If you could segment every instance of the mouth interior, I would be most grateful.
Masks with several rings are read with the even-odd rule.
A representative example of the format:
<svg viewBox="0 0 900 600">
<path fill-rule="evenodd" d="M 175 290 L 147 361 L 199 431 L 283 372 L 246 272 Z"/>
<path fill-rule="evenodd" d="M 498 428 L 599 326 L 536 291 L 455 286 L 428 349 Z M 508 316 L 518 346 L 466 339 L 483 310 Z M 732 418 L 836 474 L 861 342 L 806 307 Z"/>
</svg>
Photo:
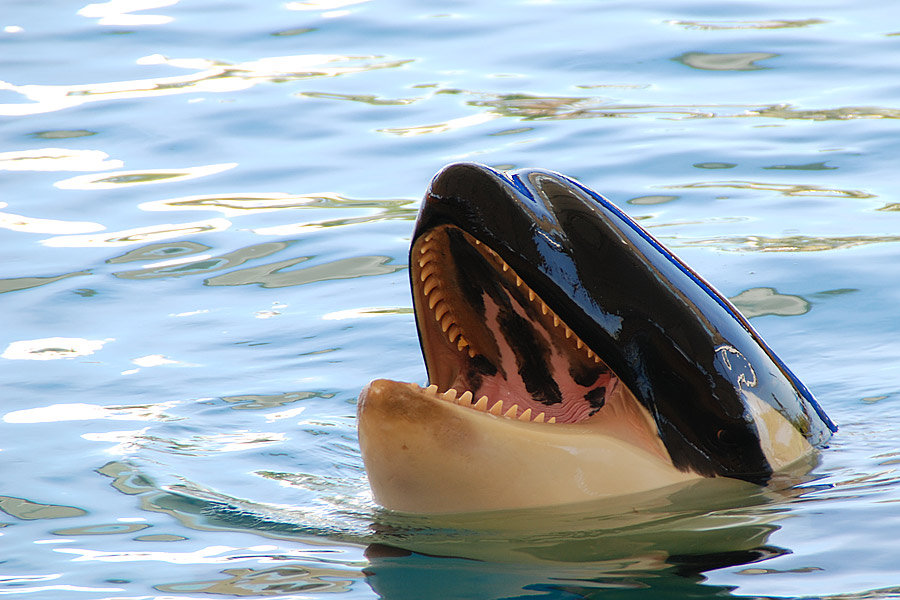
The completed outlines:
<svg viewBox="0 0 900 600">
<path fill-rule="evenodd" d="M 417 238 L 411 253 L 411 277 L 418 324 L 430 385 L 426 392 L 456 404 L 510 419 L 541 423 L 582 423 L 625 411 L 638 418 L 639 407 L 608 406 L 612 393 L 621 383 L 611 370 L 496 252 L 467 233 L 453 226 L 440 226 Z"/>
</svg>

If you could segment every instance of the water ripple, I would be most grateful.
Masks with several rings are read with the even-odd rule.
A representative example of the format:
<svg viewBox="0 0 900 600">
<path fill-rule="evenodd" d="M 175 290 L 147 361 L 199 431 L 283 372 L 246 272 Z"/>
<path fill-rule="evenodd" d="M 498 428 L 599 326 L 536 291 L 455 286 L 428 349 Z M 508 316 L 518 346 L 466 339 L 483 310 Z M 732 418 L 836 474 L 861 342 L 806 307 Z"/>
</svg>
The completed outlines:
<svg viewBox="0 0 900 600">
<path fill-rule="evenodd" d="M 219 93 L 245 90 L 261 83 L 272 83 L 322 77 L 332 77 L 380 69 L 401 67 L 412 60 L 386 60 L 380 55 L 351 56 L 328 54 L 316 54 L 269 57 L 241 63 L 232 63 L 197 58 L 181 59 L 155 54 L 138 59 L 137 65 L 165 65 L 195 71 L 185 75 L 103 83 L 74 85 L 42 85 L 32 84 L 18 85 L 0 80 L 0 89 L 19 94 L 29 102 L 0 104 L 0 115 L 11 116 L 31 115 L 67 109 L 90 102 L 153 97 L 187 93 Z"/>
</svg>

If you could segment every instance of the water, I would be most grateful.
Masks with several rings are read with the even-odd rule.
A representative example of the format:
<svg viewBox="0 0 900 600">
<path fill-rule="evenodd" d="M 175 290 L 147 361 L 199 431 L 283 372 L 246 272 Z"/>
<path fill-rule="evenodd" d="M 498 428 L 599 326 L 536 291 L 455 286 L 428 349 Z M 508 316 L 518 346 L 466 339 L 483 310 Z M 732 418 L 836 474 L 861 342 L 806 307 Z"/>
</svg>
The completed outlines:
<svg viewBox="0 0 900 600">
<path fill-rule="evenodd" d="M 900 598 L 899 349 L 900 201 L 896 194 L 900 76 L 900 10 L 888 3 L 426 2 L 335 0 L 278 3 L 115 0 L 85 5 L 7 0 L 0 12 L 0 273 L 2 418 L 0 422 L 0 561 L 0 593 L 25 598 L 278 597 L 415 598 L 760 597 Z M 434 171 L 455 160 L 474 160 L 502 168 L 533 166 L 562 171 L 610 197 L 742 307 L 770 344 L 812 390 L 841 428 L 810 477 L 786 476 L 769 491 L 718 483 L 667 499 L 653 495 L 606 505 L 444 521 L 404 519 L 381 513 L 369 498 L 354 428 L 355 395 L 373 377 L 423 381 L 406 277 L 406 252 L 418 201 Z"/>
</svg>

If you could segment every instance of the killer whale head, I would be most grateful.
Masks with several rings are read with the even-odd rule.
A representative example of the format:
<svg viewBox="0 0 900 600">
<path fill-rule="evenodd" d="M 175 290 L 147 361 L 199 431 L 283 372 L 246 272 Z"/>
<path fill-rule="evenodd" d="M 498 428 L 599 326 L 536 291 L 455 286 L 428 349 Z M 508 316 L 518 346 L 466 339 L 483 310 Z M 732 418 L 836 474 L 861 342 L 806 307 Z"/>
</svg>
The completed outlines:
<svg viewBox="0 0 900 600">
<path fill-rule="evenodd" d="M 429 380 L 428 388 L 377 379 L 364 390 L 359 403 L 359 438 L 375 500 L 388 508 L 418 512 L 451 512 L 571 502 L 659 487 L 696 477 L 730 477 L 764 485 L 774 472 L 825 444 L 835 428 L 808 390 L 766 344 L 731 303 L 611 202 L 574 180 L 553 172 L 533 169 L 502 173 L 474 163 L 448 165 L 432 180 L 419 213 L 410 249 L 410 277 L 418 331 Z"/>
</svg>

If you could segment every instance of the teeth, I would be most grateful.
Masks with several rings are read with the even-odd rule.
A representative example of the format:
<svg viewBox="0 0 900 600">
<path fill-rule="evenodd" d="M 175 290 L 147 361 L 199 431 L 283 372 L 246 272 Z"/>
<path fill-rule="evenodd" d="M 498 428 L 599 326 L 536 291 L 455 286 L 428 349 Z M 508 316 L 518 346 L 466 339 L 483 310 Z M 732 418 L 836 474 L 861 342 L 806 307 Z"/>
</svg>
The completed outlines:
<svg viewBox="0 0 900 600">
<path fill-rule="evenodd" d="M 442 290 L 438 289 L 430 295 L 428 300 L 429 304 L 429 308 L 433 308 L 440 302 L 444 299 L 444 295 Z"/>
<path fill-rule="evenodd" d="M 455 341 L 460 334 L 460 329 L 458 325 L 454 323 L 455 324 L 451 325 L 447 333 L 448 337 L 451 342 Z"/>
<path fill-rule="evenodd" d="M 476 356 L 476 352 L 470 347 L 469 346 L 468 353 L 470 357 L 470 358 L 474 358 Z M 599 359 L 596 359 L 596 362 L 599 362 Z"/>
<path fill-rule="evenodd" d="M 567 327 L 565 327 L 565 336 L 568 340 L 572 335 L 572 330 Z"/>
<path fill-rule="evenodd" d="M 502 400 L 497 401 L 487 410 L 489 399 L 487 395 L 483 395 L 473 404 L 473 392 L 468 390 L 459 395 L 455 388 L 451 388 L 439 395 L 437 385 L 432 384 L 424 389 L 425 393 L 437 398 L 438 397 L 445 401 L 454 403 L 465 408 L 469 408 L 514 420 L 525 422 L 546 423 L 551 424 L 556 422 L 556 417 L 551 417 L 545 421 L 545 413 L 542 412 L 532 419 L 533 410 L 528 408 L 519 414 L 519 404 L 513 404 L 504 413 Z"/>
<path fill-rule="evenodd" d="M 541 302 L 541 308 L 542 314 L 546 315 L 547 314 L 549 309 L 545 303 Z"/>
<path fill-rule="evenodd" d="M 429 276 L 430 276 L 437 271 L 437 266 L 431 264 L 422 267 L 420 274 L 420 278 L 423 283 Z"/>
<path fill-rule="evenodd" d="M 440 322 L 442 331 L 446 332 L 450 326 L 450 325 L 454 323 L 454 319 L 453 319 L 452 315 L 448 314 L 442 318 Z"/>
<path fill-rule="evenodd" d="M 517 288 L 521 286 L 523 282 L 521 278 L 520 277 L 516 275 L 515 280 Z"/>
<path fill-rule="evenodd" d="M 534 292 L 530 289 L 528 291 L 529 300 L 532 301 L 534 300 L 535 296 Z"/>
<path fill-rule="evenodd" d="M 578 349 L 580 349 L 584 346 L 583 342 L 580 339 L 576 338 L 576 345 Z"/>
<path fill-rule="evenodd" d="M 557 317 L 555 313 L 553 316 L 553 323 L 555 327 L 558 327 L 560 323 L 560 321 L 558 317 Z"/>
<path fill-rule="evenodd" d="M 505 272 L 509 270 L 509 266 L 504 262 L 502 265 L 502 270 Z"/>
<path fill-rule="evenodd" d="M 431 277 L 424 283 L 423 290 L 424 294 L 427 296 L 433 289 L 437 287 L 439 282 L 437 277 Z"/>
<path fill-rule="evenodd" d="M 431 253 L 426 254 L 425 255 L 423 250 L 423 255 L 418 261 L 419 266 L 422 268 L 436 257 Z"/>
<path fill-rule="evenodd" d="M 430 242 L 432 239 L 434 235 L 434 232 L 431 232 L 425 236 L 425 242 Z"/>
<path fill-rule="evenodd" d="M 449 309 L 449 307 L 446 302 L 439 301 L 434 308 L 435 316 L 436 320 L 440 321 L 440 320 Z"/>
</svg>

